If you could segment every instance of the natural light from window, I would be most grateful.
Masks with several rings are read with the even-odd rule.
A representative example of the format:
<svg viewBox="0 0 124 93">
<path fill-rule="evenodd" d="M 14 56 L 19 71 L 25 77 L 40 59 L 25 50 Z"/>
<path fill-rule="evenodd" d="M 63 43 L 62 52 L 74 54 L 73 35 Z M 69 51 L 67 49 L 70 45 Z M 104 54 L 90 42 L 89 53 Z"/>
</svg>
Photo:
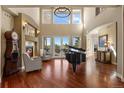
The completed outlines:
<svg viewBox="0 0 124 93">
<path fill-rule="evenodd" d="M 57 16 L 52 12 L 55 10 L 49 9 L 42 9 L 42 24 L 81 24 L 81 9 L 72 9 L 71 13 L 72 14 L 67 17 L 62 18 Z M 61 16 L 63 15 L 67 15 L 63 13 L 58 14 Z"/>
<path fill-rule="evenodd" d="M 53 23 L 56 24 L 70 24 L 70 16 L 62 18 L 57 16 L 53 14 Z M 58 14 L 61 15 L 66 15 L 64 14 Z"/>
<path fill-rule="evenodd" d="M 73 10 L 72 13 L 72 24 L 80 24 L 81 22 L 81 10 L 77 9 L 78 10 Z"/>
<path fill-rule="evenodd" d="M 51 24 L 52 22 L 52 17 L 51 13 L 52 13 L 51 9 L 43 9 L 42 12 L 42 24 Z"/>
</svg>

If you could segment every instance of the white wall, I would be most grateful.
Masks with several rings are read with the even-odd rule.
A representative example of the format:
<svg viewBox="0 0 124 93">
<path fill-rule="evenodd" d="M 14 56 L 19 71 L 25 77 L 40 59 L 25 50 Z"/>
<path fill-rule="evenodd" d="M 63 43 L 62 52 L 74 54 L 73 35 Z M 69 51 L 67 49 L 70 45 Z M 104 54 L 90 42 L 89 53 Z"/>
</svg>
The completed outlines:
<svg viewBox="0 0 124 93">
<path fill-rule="evenodd" d="M 66 35 L 77 35 L 81 36 L 82 32 L 82 25 L 72 25 L 70 24 L 66 25 L 62 25 L 52 24 L 50 25 L 42 25 L 41 30 L 41 35 L 61 35 L 59 36 L 63 35 L 61 36 Z"/>
<path fill-rule="evenodd" d="M 122 77 L 124 73 L 123 68 L 123 37 L 122 22 L 122 8 L 123 7 L 119 6 L 118 7 L 106 8 L 101 14 L 96 17 L 95 14 L 95 8 L 91 7 L 92 8 L 84 8 L 84 17 L 85 29 L 84 27 L 85 31 L 87 31 L 88 32 L 97 27 L 101 25 L 113 22 L 117 22 L 117 75 L 120 77 Z"/>
<path fill-rule="evenodd" d="M 40 12 L 39 8 L 34 8 L 31 7 L 27 8 L 8 8 L 17 15 L 19 13 L 23 13 L 33 18 L 37 25 L 39 26 L 40 18 Z"/>
</svg>

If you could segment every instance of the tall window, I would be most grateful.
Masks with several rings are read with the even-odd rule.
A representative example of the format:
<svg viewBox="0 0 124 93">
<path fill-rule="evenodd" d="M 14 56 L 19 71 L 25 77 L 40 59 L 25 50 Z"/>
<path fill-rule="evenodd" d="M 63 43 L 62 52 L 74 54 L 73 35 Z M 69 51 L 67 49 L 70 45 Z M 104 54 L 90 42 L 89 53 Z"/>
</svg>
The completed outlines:
<svg viewBox="0 0 124 93">
<path fill-rule="evenodd" d="M 81 24 L 81 9 L 72 9 L 71 11 L 71 15 L 67 17 L 62 18 L 55 15 L 54 15 L 53 11 L 55 10 L 49 9 L 42 9 L 42 24 L 53 24 L 51 23 L 56 24 Z M 58 14 L 61 16 L 63 15 L 67 15 L 63 13 Z"/>
<path fill-rule="evenodd" d="M 57 16 L 53 14 L 53 23 L 56 24 L 70 24 L 70 16 L 62 18 Z M 67 14 L 62 13 L 58 15 L 61 15 L 59 16 L 65 15 Z"/>
<path fill-rule="evenodd" d="M 81 10 L 77 9 L 74 9 L 72 12 L 72 24 L 80 24 L 81 22 Z"/>
<path fill-rule="evenodd" d="M 80 44 L 80 37 L 76 36 L 78 37 L 72 37 L 72 46 L 75 47 L 79 48 Z"/>
<path fill-rule="evenodd" d="M 44 37 L 44 51 L 45 55 L 51 55 L 51 51 L 52 53 L 51 48 L 51 37 Z"/>
<path fill-rule="evenodd" d="M 51 24 L 52 22 L 52 10 L 50 9 L 43 9 L 42 12 L 42 24 Z"/>
</svg>

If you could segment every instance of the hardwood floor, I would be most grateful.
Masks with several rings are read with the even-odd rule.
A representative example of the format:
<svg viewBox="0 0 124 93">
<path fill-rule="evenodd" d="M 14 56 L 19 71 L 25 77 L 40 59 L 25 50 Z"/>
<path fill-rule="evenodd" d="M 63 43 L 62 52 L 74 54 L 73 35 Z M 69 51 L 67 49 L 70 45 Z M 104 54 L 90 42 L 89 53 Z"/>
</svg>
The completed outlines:
<svg viewBox="0 0 124 93">
<path fill-rule="evenodd" d="M 64 59 L 57 59 L 49 61 L 43 63 L 43 69 L 40 71 L 36 71 L 28 73 L 22 72 L 15 74 L 4 79 L 1 85 L 2 88 L 26 88 L 24 87 L 29 88 L 66 88 L 66 87 L 73 88 L 82 88 L 86 87 L 90 88 L 99 87 L 115 87 L 113 88 L 120 87 L 124 87 L 124 83 L 121 82 L 119 78 L 116 77 L 116 67 L 115 65 L 98 63 L 95 62 L 93 57 L 89 58 L 88 58 L 86 63 L 82 63 L 79 65 L 78 66 L 76 73 L 73 73 L 72 66 Z"/>
</svg>

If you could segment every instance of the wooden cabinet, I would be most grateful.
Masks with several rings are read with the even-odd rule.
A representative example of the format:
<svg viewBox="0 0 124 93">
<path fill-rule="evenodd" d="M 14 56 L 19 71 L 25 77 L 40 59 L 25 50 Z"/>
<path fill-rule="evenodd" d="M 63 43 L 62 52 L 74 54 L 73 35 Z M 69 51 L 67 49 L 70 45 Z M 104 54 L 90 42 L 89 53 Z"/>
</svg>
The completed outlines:
<svg viewBox="0 0 124 93">
<path fill-rule="evenodd" d="M 96 61 L 103 63 L 111 63 L 111 52 L 109 51 L 97 51 L 96 56 Z"/>
</svg>

